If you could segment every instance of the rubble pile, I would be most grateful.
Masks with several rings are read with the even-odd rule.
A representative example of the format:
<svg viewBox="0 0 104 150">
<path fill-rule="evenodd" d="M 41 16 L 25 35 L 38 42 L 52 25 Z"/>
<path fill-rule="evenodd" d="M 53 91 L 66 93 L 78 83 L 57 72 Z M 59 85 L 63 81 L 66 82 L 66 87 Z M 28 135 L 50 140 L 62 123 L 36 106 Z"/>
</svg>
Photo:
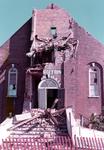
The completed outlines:
<svg viewBox="0 0 104 150">
<path fill-rule="evenodd" d="M 58 113 L 58 116 L 57 113 L 59 112 L 54 109 L 48 109 L 44 110 L 38 109 L 32 109 L 31 112 L 31 118 L 23 120 L 24 121 L 20 121 L 18 122 L 15 118 L 14 126 L 8 130 L 12 130 L 12 134 L 9 136 L 14 137 L 25 137 L 29 136 L 27 137 L 44 138 L 53 138 L 58 135 L 64 135 L 66 134 L 67 136 L 67 132 L 66 121 L 65 114 L 63 111 L 61 117 Z"/>
</svg>

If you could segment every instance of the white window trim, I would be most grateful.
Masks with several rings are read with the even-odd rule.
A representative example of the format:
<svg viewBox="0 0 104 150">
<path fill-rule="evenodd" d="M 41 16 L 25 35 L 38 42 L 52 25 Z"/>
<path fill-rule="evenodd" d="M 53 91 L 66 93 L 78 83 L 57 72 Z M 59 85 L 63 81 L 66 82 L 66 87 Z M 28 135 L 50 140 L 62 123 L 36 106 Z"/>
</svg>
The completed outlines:
<svg viewBox="0 0 104 150">
<path fill-rule="evenodd" d="M 89 96 L 87 97 L 92 98 L 90 97 L 95 98 L 99 98 L 100 96 L 100 92 L 99 88 L 102 86 L 100 86 L 101 82 L 100 84 L 98 80 L 98 95 L 91 95 L 91 89 L 90 91 L 91 84 L 90 80 L 91 81 L 91 66 L 89 69 Z M 95 67 L 93 68 L 97 69 L 98 73 L 97 71 L 97 78 L 99 81 L 100 76 L 100 72 L 101 74 L 100 69 L 100 68 L 95 65 L 93 66 L 92 67 Z"/>
</svg>

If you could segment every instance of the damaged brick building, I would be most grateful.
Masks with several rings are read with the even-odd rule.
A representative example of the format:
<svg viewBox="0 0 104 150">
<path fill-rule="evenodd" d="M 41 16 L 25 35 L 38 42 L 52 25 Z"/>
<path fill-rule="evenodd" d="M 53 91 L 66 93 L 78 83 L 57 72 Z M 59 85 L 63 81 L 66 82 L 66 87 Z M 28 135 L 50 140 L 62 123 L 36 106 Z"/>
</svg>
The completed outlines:
<svg viewBox="0 0 104 150">
<path fill-rule="evenodd" d="M 54 108 L 58 109 L 70 106 L 72 107 L 75 114 L 76 118 L 79 118 L 81 114 L 88 117 L 94 112 L 98 114 L 104 112 L 104 102 L 103 98 L 104 96 L 103 92 L 104 78 L 103 72 L 104 66 L 104 46 L 90 35 L 81 27 L 77 24 L 71 16 L 64 10 L 53 4 L 46 7 L 46 9 L 40 10 L 33 10 L 32 17 L 7 41 L 0 47 L 0 122 L 2 122 L 10 113 L 15 114 L 19 114 L 23 111 L 28 110 L 32 108 L 40 108 L 42 109 L 51 108 L 56 98 L 58 101 Z"/>
</svg>

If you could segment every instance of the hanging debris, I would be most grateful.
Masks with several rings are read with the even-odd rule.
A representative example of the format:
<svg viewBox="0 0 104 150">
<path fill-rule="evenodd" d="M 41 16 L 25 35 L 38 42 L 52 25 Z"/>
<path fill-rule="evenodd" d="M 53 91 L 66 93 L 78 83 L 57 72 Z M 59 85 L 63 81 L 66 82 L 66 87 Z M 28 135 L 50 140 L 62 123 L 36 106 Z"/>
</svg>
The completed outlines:
<svg viewBox="0 0 104 150">
<path fill-rule="evenodd" d="M 33 67 L 31 67 L 27 69 L 27 73 L 31 75 L 36 75 L 40 76 L 38 75 L 42 76 L 43 72 L 43 66 L 40 64 L 38 64 Z"/>
<path fill-rule="evenodd" d="M 52 38 L 41 38 L 37 35 L 35 35 L 35 37 L 33 41 L 32 45 L 30 49 L 30 53 L 29 51 L 26 55 L 29 57 L 36 57 L 36 53 L 48 51 L 52 51 L 54 50 L 61 51 L 65 50 L 63 51 L 67 50 L 65 49 L 69 50 L 70 54 L 70 56 L 75 55 L 77 49 L 78 43 L 79 43 L 77 39 L 73 38 L 72 33 L 70 30 L 69 32 L 66 37 L 65 35 L 64 37 L 64 33 L 62 37 L 58 36 L 60 37 Z"/>
</svg>

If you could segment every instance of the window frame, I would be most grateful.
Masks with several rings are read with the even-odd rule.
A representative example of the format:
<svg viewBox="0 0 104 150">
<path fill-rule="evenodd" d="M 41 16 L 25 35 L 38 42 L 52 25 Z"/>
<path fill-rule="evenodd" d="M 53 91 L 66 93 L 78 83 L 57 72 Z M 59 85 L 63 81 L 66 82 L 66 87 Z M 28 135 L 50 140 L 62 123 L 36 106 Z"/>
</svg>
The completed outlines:
<svg viewBox="0 0 104 150">
<path fill-rule="evenodd" d="M 98 98 L 96 97 L 100 97 L 101 93 L 101 69 L 96 63 L 92 63 L 89 67 L 89 97 L 93 97 L 91 98 L 95 97 Z M 94 75 L 95 72 L 95 76 L 97 77 L 96 80 L 97 78 L 97 83 L 91 83 L 91 71 Z M 92 92 L 91 91 L 91 86 L 93 86 L 93 88 L 94 88 Z M 94 71 L 95 69 L 96 71 L 97 72 Z M 92 94 L 93 93 L 95 94 Z"/>
<path fill-rule="evenodd" d="M 18 71 L 16 67 L 15 68 L 13 63 L 12 67 L 8 70 L 8 82 L 7 93 L 7 97 L 17 97 L 17 85 L 18 75 Z M 15 80 L 16 78 L 15 83 L 15 90 L 16 90 L 15 94 L 10 94 L 10 88 L 11 78 L 11 73 L 12 75 L 15 74 Z M 14 89 L 11 90 L 12 91 Z M 11 93 L 12 93 L 13 92 L 11 92 Z"/>
</svg>

